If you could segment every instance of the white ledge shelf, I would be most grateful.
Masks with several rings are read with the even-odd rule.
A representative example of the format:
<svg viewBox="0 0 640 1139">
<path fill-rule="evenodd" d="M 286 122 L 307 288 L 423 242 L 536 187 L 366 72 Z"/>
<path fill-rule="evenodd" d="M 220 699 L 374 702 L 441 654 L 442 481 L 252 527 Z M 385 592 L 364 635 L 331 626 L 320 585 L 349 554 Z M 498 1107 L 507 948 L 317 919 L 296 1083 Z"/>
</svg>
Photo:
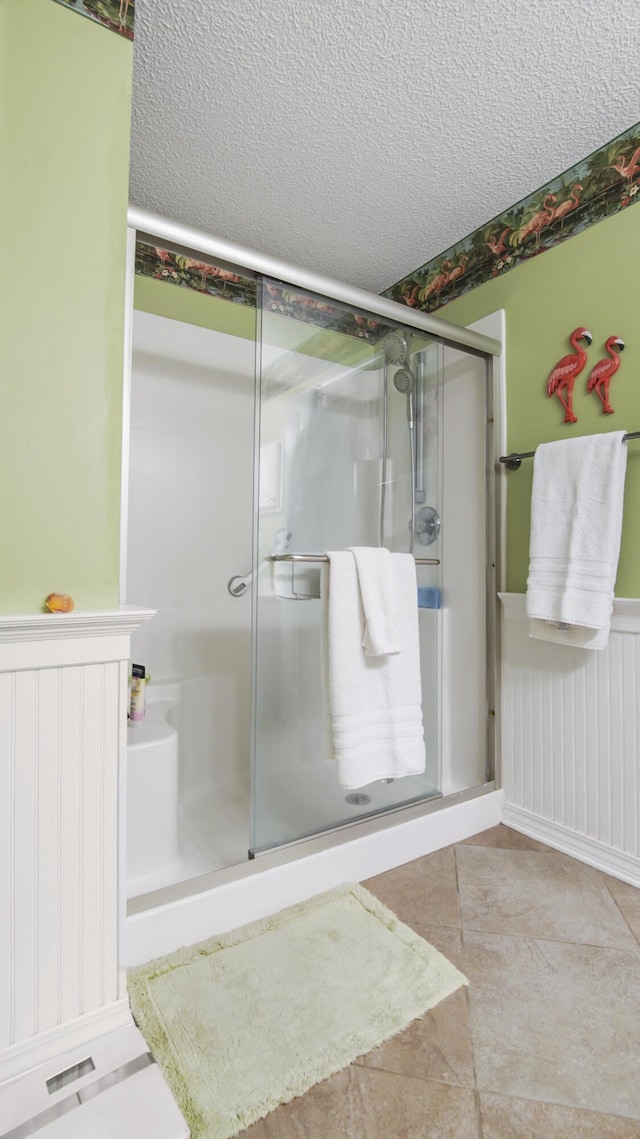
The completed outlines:
<svg viewBox="0 0 640 1139">
<path fill-rule="evenodd" d="M 0 616 L 0 644 L 7 643 L 75 639 L 84 637 L 129 635 L 142 624 L 155 616 L 157 610 L 132 606 L 123 606 L 117 609 L 98 611 L 73 611 L 69 613 L 49 613 Z"/>
<path fill-rule="evenodd" d="M 611 628 L 616 631 L 640 633 L 640 598 L 614 598 Z M 517 621 L 524 622 L 528 620 L 526 615 L 525 602 L 526 595 L 522 593 L 501 592 L 498 595 L 503 607 L 505 621 Z"/>
</svg>

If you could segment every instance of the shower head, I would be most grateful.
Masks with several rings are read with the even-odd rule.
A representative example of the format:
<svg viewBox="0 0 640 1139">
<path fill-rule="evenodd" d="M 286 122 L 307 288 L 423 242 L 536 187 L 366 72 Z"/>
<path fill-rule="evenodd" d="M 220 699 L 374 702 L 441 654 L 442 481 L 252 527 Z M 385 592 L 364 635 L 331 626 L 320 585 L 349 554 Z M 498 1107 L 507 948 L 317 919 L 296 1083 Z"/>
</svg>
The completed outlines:
<svg viewBox="0 0 640 1139">
<path fill-rule="evenodd" d="M 408 368 L 404 367 L 397 370 L 394 376 L 393 381 L 396 388 L 401 394 L 410 395 L 413 393 L 414 383 L 414 377 Z"/>
<path fill-rule="evenodd" d="M 414 377 L 411 371 L 408 367 L 401 367 L 395 372 L 394 379 L 394 385 L 399 392 L 407 397 L 407 415 L 410 428 L 412 431 L 414 420 L 414 394 L 415 384 Z"/>
<path fill-rule="evenodd" d="M 382 341 L 381 346 L 387 363 L 393 365 L 403 365 L 407 363 L 409 353 L 408 336 L 399 329 L 396 329 L 387 334 Z"/>
</svg>

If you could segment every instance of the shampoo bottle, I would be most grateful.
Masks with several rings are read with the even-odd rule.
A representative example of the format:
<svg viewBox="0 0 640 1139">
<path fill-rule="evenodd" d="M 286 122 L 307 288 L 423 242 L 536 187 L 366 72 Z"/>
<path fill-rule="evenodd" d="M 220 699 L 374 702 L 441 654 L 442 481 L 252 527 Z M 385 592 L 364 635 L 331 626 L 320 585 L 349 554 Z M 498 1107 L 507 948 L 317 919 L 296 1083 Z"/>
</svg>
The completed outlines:
<svg viewBox="0 0 640 1139">
<path fill-rule="evenodd" d="M 132 664 L 132 675 L 130 693 L 130 702 L 129 717 L 131 721 L 139 721 L 143 719 L 145 714 L 145 694 L 146 676 L 145 667 L 137 664 Z"/>
</svg>

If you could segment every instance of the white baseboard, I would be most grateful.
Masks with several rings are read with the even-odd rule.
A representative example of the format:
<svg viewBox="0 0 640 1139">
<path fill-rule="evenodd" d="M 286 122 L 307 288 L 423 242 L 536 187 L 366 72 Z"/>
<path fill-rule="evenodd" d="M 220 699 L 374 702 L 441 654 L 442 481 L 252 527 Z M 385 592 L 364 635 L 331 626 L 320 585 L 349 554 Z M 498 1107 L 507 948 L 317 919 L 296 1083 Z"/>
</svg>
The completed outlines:
<svg viewBox="0 0 640 1139">
<path fill-rule="evenodd" d="M 595 868 L 634 886 L 640 889 L 640 859 L 611 847 L 600 841 L 574 831 L 559 823 L 546 819 L 520 807 L 505 802 L 502 820 L 504 824 L 531 838 L 538 840 Z"/>
<path fill-rule="evenodd" d="M 504 794 L 498 789 L 426 815 L 332 847 L 168 904 L 132 915 L 127 920 L 127 965 L 133 966 L 271 914 L 323 891 L 350 881 L 362 881 L 493 827 L 501 821 Z"/>
<path fill-rule="evenodd" d="M 101 1035 L 122 1027 L 133 1025 L 128 999 L 122 999 L 64 1024 L 12 1045 L 0 1052 L 0 1083 L 13 1079 L 40 1065 L 45 1064 L 71 1049 L 81 1046 Z"/>
</svg>

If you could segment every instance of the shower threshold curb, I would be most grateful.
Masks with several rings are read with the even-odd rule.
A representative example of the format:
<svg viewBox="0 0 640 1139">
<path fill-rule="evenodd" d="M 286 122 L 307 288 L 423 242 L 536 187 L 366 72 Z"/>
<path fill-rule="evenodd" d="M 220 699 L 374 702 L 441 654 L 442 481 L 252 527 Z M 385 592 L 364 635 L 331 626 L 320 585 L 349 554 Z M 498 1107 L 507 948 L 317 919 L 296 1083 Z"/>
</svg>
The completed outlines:
<svg viewBox="0 0 640 1139">
<path fill-rule="evenodd" d="M 266 916 L 347 881 L 362 881 L 493 827 L 501 820 L 504 794 L 490 782 L 468 791 L 395 810 L 391 825 L 388 813 L 271 852 L 249 862 L 134 899 L 130 904 L 126 925 L 126 965 L 133 966 L 187 945 Z"/>
</svg>

